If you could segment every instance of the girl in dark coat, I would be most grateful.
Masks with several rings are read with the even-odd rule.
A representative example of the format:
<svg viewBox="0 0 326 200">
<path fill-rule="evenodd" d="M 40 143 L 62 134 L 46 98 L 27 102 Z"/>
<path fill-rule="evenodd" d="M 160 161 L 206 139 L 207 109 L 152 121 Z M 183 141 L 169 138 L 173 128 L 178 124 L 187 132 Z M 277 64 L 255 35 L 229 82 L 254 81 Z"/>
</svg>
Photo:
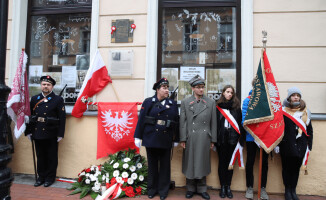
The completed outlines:
<svg viewBox="0 0 326 200">
<path fill-rule="evenodd" d="M 219 163 L 218 172 L 221 186 L 220 197 L 225 199 L 226 195 L 229 198 L 234 198 L 230 188 L 232 178 L 233 174 L 233 170 L 228 170 L 229 163 L 231 159 L 234 150 L 239 140 L 241 134 L 236 131 L 225 118 L 221 112 L 217 108 L 217 141 L 216 145 L 219 158 Z M 223 109 L 231 114 L 237 123 L 239 128 L 240 133 L 245 133 L 241 125 L 241 112 L 240 103 L 237 97 L 236 97 L 234 88 L 230 85 L 228 85 L 223 88 L 222 94 L 220 98 L 217 102 L 217 107 Z M 243 146 L 244 140 L 243 136 L 239 145 Z"/>
<path fill-rule="evenodd" d="M 301 167 L 303 159 L 307 150 L 307 146 L 310 151 L 312 150 L 313 131 L 310 119 L 310 111 L 306 108 L 306 104 L 301 98 L 301 92 L 297 87 L 293 87 L 288 90 L 288 97 L 284 100 L 283 105 L 283 111 L 297 119 L 302 120 L 306 127 L 306 133 L 298 127 L 296 123 L 284 114 L 284 119 L 285 127 L 283 140 L 280 144 L 280 149 L 282 164 L 282 172 L 283 182 L 285 186 L 285 200 L 298 200 L 296 193 L 296 188 L 299 176 L 300 167 Z"/>
</svg>

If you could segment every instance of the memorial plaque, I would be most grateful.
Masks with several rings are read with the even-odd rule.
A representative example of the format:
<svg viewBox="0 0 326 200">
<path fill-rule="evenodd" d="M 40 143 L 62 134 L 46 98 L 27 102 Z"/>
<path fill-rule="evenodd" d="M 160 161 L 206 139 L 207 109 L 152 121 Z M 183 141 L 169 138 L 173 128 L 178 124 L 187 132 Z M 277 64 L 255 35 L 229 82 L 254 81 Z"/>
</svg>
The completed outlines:
<svg viewBox="0 0 326 200">
<path fill-rule="evenodd" d="M 133 31 L 131 27 L 131 26 L 134 22 L 133 20 L 125 19 L 119 19 L 115 20 L 112 20 L 112 26 L 116 26 L 116 30 L 112 33 L 111 40 L 112 43 L 124 43 L 133 42 Z"/>
</svg>

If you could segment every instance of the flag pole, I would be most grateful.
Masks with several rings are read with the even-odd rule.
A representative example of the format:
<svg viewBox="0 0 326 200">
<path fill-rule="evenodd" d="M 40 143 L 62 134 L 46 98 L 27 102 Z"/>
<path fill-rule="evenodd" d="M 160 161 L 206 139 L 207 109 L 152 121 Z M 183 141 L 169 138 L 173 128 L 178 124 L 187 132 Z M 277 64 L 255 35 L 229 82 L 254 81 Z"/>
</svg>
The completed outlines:
<svg viewBox="0 0 326 200">
<path fill-rule="evenodd" d="M 262 164 L 263 150 L 261 146 L 260 148 L 260 152 L 259 167 L 259 171 L 258 188 L 258 199 L 260 199 L 261 193 L 261 184 L 262 168 Z M 263 47 L 262 52 L 264 52 L 266 50 L 267 36 L 267 31 L 263 30 L 262 32 L 263 38 L 262 37 Z M 262 54 L 262 59 L 263 57 L 263 53 Z"/>
</svg>

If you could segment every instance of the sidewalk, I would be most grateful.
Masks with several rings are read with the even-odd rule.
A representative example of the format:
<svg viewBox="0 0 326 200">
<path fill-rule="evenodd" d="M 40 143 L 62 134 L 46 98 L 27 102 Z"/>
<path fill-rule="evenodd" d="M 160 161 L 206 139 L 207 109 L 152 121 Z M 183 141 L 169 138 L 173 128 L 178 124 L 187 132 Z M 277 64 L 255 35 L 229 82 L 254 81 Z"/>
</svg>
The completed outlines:
<svg viewBox="0 0 326 200">
<path fill-rule="evenodd" d="M 79 199 L 79 194 L 68 196 L 71 191 L 67 190 L 70 186 L 70 184 L 56 181 L 53 185 L 47 188 L 42 186 L 38 187 L 33 187 L 34 181 L 34 177 L 30 175 L 14 174 L 14 181 L 11 187 L 11 198 L 14 200 L 64 200 L 66 199 L 71 200 L 75 200 Z M 178 188 L 170 191 L 167 200 L 177 200 L 186 199 L 185 196 L 186 188 Z M 326 197 L 310 196 L 305 196 L 299 195 L 300 200 L 326 200 Z M 219 190 L 209 190 L 208 192 L 210 195 L 212 200 L 221 199 L 218 194 Z M 245 192 L 233 192 L 234 198 L 232 199 L 236 200 L 245 199 Z M 269 194 L 270 200 L 284 200 L 283 195 L 279 194 Z M 146 200 L 150 199 L 145 195 L 134 198 L 135 200 Z M 195 195 L 191 200 L 202 200 L 201 196 Z M 91 200 L 92 198 L 88 196 L 82 199 L 86 200 Z M 159 195 L 152 199 L 155 200 L 159 200 Z M 255 199 L 257 199 L 257 194 L 254 195 Z M 133 198 L 128 198 L 132 200 Z M 223 199 L 227 200 L 227 198 Z"/>
</svg>

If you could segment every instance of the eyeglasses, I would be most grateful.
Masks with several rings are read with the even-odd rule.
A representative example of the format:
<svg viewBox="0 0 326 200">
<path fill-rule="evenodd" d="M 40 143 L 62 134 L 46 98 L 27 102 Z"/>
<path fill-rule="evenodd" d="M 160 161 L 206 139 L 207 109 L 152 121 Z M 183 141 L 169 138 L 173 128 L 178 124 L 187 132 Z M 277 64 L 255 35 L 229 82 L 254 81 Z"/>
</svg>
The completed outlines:
<svg viewBox="0 0 326 200">
<path fill-rule="evenodd" d="M 196 89 L 205 89 L 205 86 L 195 86 Z"/>
</svg>

